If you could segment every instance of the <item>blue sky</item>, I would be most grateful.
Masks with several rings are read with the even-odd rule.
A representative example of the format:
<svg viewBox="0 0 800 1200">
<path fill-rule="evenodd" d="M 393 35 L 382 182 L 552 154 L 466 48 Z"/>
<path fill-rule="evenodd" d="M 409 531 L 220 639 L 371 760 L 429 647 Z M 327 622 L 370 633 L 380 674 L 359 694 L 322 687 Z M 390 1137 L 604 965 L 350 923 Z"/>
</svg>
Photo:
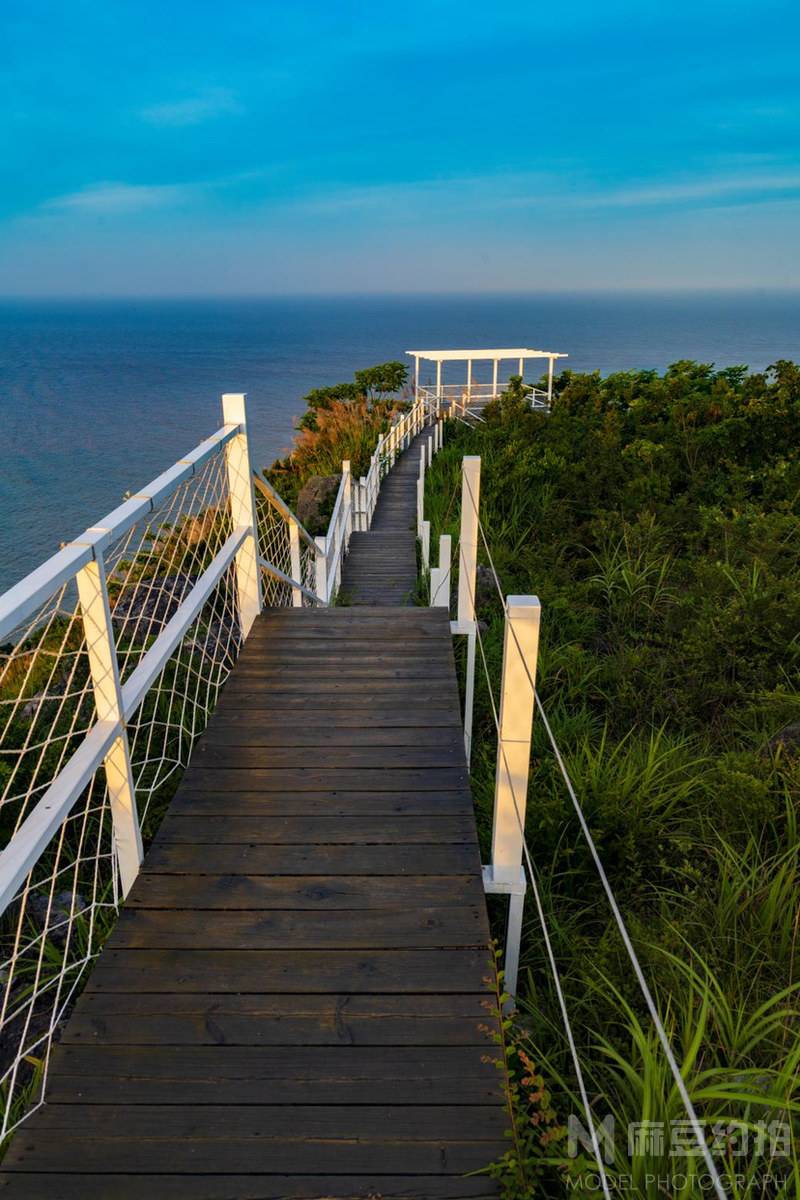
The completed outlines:
<svg viewBox="0 0 800 1200">
<path fill-rule="evenodd" d="M 160 4 L 114 0 L 27 0 L 0 10 L 0 292 L 7 294 L 241 294 L 344 291 L 559 290 L 618 288 L 793 286 L 800 257 L 800 11 L 790 3 L 618 0 L 563 5 L 455 0 L 355 3 L 346 0 L 172 0 Z"/>
</svg>

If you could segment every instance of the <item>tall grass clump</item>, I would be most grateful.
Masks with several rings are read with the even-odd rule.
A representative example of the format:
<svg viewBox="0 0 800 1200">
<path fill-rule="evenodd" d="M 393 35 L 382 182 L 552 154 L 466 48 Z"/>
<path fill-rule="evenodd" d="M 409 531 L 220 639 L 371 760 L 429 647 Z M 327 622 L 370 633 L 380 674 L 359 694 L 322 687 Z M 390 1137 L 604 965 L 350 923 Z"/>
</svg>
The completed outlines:
<svg viewBox="0 0 800 1200">
<path fill-rule="evenodd" d="M 343 460 L 349 460 L 353 477 L 365 475 L 379 435 L 387 430 L 395 415 L 406 407 L 405 391 L 408 369 L 403 363 L 391 362 L 356 372 L 354 382 L 313 389 L 305 398 L 306 409 L 298 422 L 292 450 L 286 457 L 276 461 L 263 473 L 290 507 L 295 507 L 299 491 L 311 477 L 340 475 Z"/>
</svg>

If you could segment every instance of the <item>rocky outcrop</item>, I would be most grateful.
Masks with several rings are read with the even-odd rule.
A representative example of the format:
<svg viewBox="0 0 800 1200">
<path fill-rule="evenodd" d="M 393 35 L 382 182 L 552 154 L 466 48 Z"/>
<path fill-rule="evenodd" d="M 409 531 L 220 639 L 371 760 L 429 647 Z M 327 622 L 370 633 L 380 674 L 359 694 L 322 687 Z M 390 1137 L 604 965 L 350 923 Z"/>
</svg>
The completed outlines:
<svg viewBox="0 0 800 1200">
<path fill-rule="evenodd" d="M 337 475 L 330 476 L 311 476 L 298 493 L 296 514 L 303 526 L 312 534 L 324 534 L 327 530 L 330 516 L 332 512 L 341 477 Z"/>
</svg>

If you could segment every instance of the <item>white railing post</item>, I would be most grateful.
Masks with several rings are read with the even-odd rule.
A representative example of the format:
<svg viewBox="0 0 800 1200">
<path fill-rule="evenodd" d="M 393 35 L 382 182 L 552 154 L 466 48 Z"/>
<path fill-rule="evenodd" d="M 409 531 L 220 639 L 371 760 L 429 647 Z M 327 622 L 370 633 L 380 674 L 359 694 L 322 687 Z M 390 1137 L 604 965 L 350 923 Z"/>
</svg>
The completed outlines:
<svg viewBox="0 0 800 1200">
<path fill-rule="evenodd" d="M 421 532 L 421 544 L 423 568 L 428 571 L 430 563 L 430 543 L 431 525 L 429 520 L 423 520 Z"/>
<path fill-rule="evenodd" d="M 467 654 L 465 688 L 464 725 L 465 750 L 468 765 L 471 755 L 473 717 L 476 640 L 476 622 L 475 605 L 481 460 L 479 456 L 465 456 L 462 460 L 462 486 L 458 599 L 457 619 L 459 628 L 467 637 Z"/>
<path fill-rule="evenodd" d="M 462 460 L 462 484 L 458 602 L 458 620 L 460 624 L 468 624 L 475 621 L 475 594 L 477 561 L 481 460 L 479 456 L 465 456 Z"/>
<path fill-rule="evenodd" d="M 430 578 L 430 607 L 445 607 L 449 609 L 450 600 L 451 556 L 451 535 L 441 534 L 439 541 L 439 556 L 438 567 L 431 567 Z"/>
<path fill-rule="evenodd" d="M 234 529 L 246 527 L 249 533 L 235 557 L 235 569 L 241 634 L 245 639 L 262 607 L 262 594 L 260 572 L 258 561 L 258 539 L 257 518 L 247 431 L 245 394 L 222 394 L 223 422 L 228 425 L 240 425 L 240 432 L 225 445 L 231 518 Z"/>
<path fill-rule="evenodd" d="M 368 531 L 371 523 L 371 515 L 369 510 L 368 486 L 366 477 L 361 477 L 359 484 L 360 525 L 360 530 L 364 532 Z"/>
<path fill-rule="evenodd" d="M 425 476 L 426 454 L 424 444 L 420 449 L 420 460 L 419 473 L 417 481 L 417 537 L 422 538 L 422 529 L 424 517 L 424 482 Z"/>
<path fill-rule="evenodd" d="M 302 571 L 299 526 L 295 520 L 288 520 L 289 531 L 291 575 L 296 582 L 302 582 Z M 300 588 L 292 588 L 292 606 L 297 607 L 302 607 L 303 601 L 303 596 Z"/>
<path fill-rule="evenodd" d="M 327 560 L 327 537 L 318 535 L 315 539 L 317 550 L 315 565 L 315 575 L 316 593 L 323 605 L 328 605 Z"/>
<path fill-rule="evenodd" d="M 343 554 L 347 553 L 350 537 L 353 527 L 352 486 L 351 465 L 349 460 L 342 460 L 342 473 L 344 482 L 343 505 L 344 514 L 343 531 Z"/>
<path fill-rule="evenodd" d="M 127 896 L 138 874 L 143 856 L 142 842 L 124 713 L 116 648 L 112 625 L 105 569 L 102 557 L 98 552 L 97 558 L 84 566 L 76 576 L 95 702 L 97 720 L 114 722 L 119 731 L 104 759 L 105 772 L 113 823 L 113 832 L 123 897 Z"/>
<path fill-rule="evenodd" d="M 525 887 L 525 877 L 522 863 L 535 691 L 531 681 L 536 679 L 540 623 L 540 603 L 536 596 L 508 596 L 506 602 L 492 842 L 492 859 L 490 867 L 483 870 L 486 890 L 509 894 L 509 917 L 505 956 L 505 988 L 512 996 L 516 989 Z"/>
<path fill-rule="evenodd" d="M 370 526 L 377 502 L 378 494 L 380 488 L 379 471 L 377 456 L 373 455 L 371 462 L 370 479 L 369 514 L 369 520 Z"/>
</svg>

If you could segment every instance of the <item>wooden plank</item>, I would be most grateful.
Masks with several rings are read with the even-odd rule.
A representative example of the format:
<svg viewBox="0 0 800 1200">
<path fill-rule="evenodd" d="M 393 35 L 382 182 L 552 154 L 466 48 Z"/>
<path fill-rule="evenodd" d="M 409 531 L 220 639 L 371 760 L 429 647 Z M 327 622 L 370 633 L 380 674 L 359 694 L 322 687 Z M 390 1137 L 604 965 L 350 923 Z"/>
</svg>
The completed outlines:
<svg viewBox="0 0 800 1200">
<path fill-rule="evenodd" d="M 36 1128 L 51 1135 L 90 1136 L 100 1144 L 139 1138 L 147 1140 L 258 1140 L 267 1142 L 292 1138 L 380 1141 L 430 1142 L 433 1127 L 442 1141 L 495 1141 L 503 1136 L 505 1115 L 496 1105 L 455 1105 L 407 1106 L 387 1105 L 336 1107 L 311 1103 L 291 1108 L 267 1103 L 249 1106 L 227 1105 L 136 1105 L 48 1104 L 35 1118 Z"/>
<path fill-rule="evenodd" d="M 177 1175 L 149 1173 L 141 1163 L 137 1173 L 120 1174 L 107 1169 L 98 1174 L 72 1173 L 58 1175 L 58 1200 L 165 1200 L 322 1200 L 361 1200 L 365 1197 L 388 1200 L 496 1200 L 500 1193 L 498 1183 L 485 1177 L 458 1177 L 443 1175 L 388 1175 L 381 1172 L 331 1176 L 298 1174 L 280 1175 L 261 1173 L 257 1175 L 206 1173 Z M 9 1200 L 41 1200 L 44 1196 L 54 1197 L 52 1174 L 14 1172 L 0 1178 L 0 1186 Z"/>
<path fill-rule="evenodd" d="M 238 722 L 249 722 L 278 729 L 287 737 L 300 736 L 306 727 L 313 731 L 322 724 L 330 734 L 348 729 L 353 733 L 363 732 L 367 735 L 373 732 L 380 738 L 382 731 L 420 729 L 420 722 L 424 722 L 424 729 L 432 733 L 434 729 L 460 729 L 462 725 L 461 717 L 453 704 L 444 707 L 426 708 L 424 712 L 405 710 L 394 704 L 370 705 L 359 704 L 344 708 L 334 708 L 322 702 L 313 710 L 310 705 L 300 724 L 295 717 L 265 704 L 248 711 L 237 705 L 226 704 L 223 699 L 214 714 L 213 727 L 225 726 L 231 728 Z"/>
<path fill-rule="evenodd" d="M 282 686 L 256 685 L 224 689 L 219 706 L 244 708 L 251 712 L 266 709 L 286 715 L 289 709 L 323 712 L 333 706 L 359 710 L 367 716 L 376 710 L 391 712 L 406 708 L 429 713 L 435 708 L 444 709 L 451 719 L 456 710 L 457 696 L 454 683 L 452 692 L 440 688 L 436 690 L 420 684 L 415 688 L 391 691 L 362 688 L 343 690 L 339 692 L 316 693 L 288 690 Z"/>
<path fill-rule="evenodd" d="M 302 614 L 297 620 L 284 618 L 283 623 L 264 616 L 254 625 L 242 653 L 283 653 L 301 643 L 309 632 L 318 634 L 316 641 L 309 642 L 306 648 L 313 653 L 340 653 L 343 647 L 341 640 L 327 639 L 327 646 L 321 640 L 328 632 L 346 635 L 347 645 L 370 654 L 392 656 L 405 646 L 413 656 L 420 654 L 426 646 L 435 647 L 436 653 L 443 656 L 453 652 L 452 643 L 442 637 L 443 627 L 449 619 L 444 611 L 425 609 L 416 609 L 420 616 L 414 615 L 414 609 L 403 608 L 397 617 L 382 606 L 382 618 L 371 615 L 367 605 L 355 621 L 351 608 L 339 607 L 312 614 L 310 609 L 298 610 Z M 382 643 L 376 644 L 375 630 L 386 633 Z M 345 620 L 338 620 L 338 614 L 345 614 Z"/>
<path fill-rule="evenodd" d="M 346 696 L 337 697 L 333 704 L 328 697 L 285 693 L 277 689 L 262 689 L 258 691 L 228 692 L 223 688 L 214 716 L 216 721 L 241 712 L 254 715 L 268 712 L 271 719 L 287 725 L 298 721 L 297 710 L 303 711 L 302 721 L 329 716 L 331 727 L 346 726 L 356 720 L 361 724 L 412 724 L 420 721 L 419 713 L 424 712 L 425 724 L 430 726 L 450 724 L 459 719 L 456 697 L 428 697 L 424 705 L 401 704 L 394 698 L 377 699 L 360 689 Z"/>
<path fill-rule="evenodd" d="M 480 861 L 476 844 L 444 844 L 436 845 L 408 844 L 356 846 L 352 845 L 288 846 L 241 844 L 220 845 L 215 849 L 212 861 L 207 854 L 199 862 L 196 845 L 155 841 L 148 852 L 147 867 L 148 871 L 195 874 L 203 870 L 215 874 L 294 876 L 301 875 L 338 876 L 342 875 L 407 876 L 480 874 Z"/>
<path fill-rule="evenodd" d="M 352 685 L 380 689 L 386 684 L 420 681 L 429 686 L 437 685 L 450 687 L 454 681 L 452 667 L 447 661 L 407 663 L 403 665 L 366 663 L 362 664 L 357 660 L 349 659 L 340 663 L 314 664 L 312 670 L 302 662 L 279 664 L 248 661 L 238 663 L 234 678 L 246 681 L 248 687 L 258 682 L 295 687 L 302 685 L 306 689 L 338 681 Z"/>
<path fill-rule="evenodd" d="M 289 1136 L 285 1138 L 231 1137 L 204 1138 L 201 1132 L 190 1138 L 165 1134 L 147 1141 L 137 1136 L 109 1138 L 98 1137 L 95 1131 L 66 1135 L 48 1130 L 38 1137 L 23 1129 L 18 1136 L 18 1146 L 8 1168 L 18 1161 L 21 1170 L 60 1171 L 66 1153 L 77 1171 L 137 1171 L 146 1148 L 149 1169 L 174 1172 L 241 1171 L 252 1173 L 275 1173 L 293 1170 L 301 1158 L 305 1170 L 314 1173 L 353 1173 L 379 1170 L 440 1173 L 456 1176 L 482 1169 L 509 1148 L 502 1139 L 472 1141 L 394 1139 L 389 1129 L 381 1139 Z"/>
<path fill-rule="evenodd" d="M 213 721 L 203 737 L 203 744 L 218 746 L 274 747 L 283 749 L 293 747 L 311 748 L 327 753 L 329 749 L 340 747 L 351 749 L 370 747 L 438 747 L 452 749 L 460 746 L 463 754 L 464 735 L 457 717 L 448 725 L 432 727 L 383 725 L 378 727 L 328 727 L 323 714 L 300 724 L 296 721 L 275 722 L 261 715 L 239 712 Z"/>
<path fill-rule="evenodd" d="M 87 981 L 87 991 L 170 991 L 176 993 L 216 990 L 222 993 L 292 991 L 312 993 L 339 992 L 445 993 L 479 991 L 490 966 L 490 951 L 469 949 L 393 950 L 327 950 L 323 956 L 314 950 L 116 950 L 113 935 Z"/>
<path fill-rule="evenodd" d="M 473 813 L 472 799 L 467 789 L 435 792 L 329 792 L 239 791 L 216 791 L 200 792 L 188 789 L 180 789 L 169 808 L 170 815 L 207 816 L 246 815 L 270 818 L 277 816 L 319 816 L 440 815 L 451 814 L 468 815 Z"/>
<path fill-rule="evenodd" d="M 492 1045 L 497 1022 L 485 993 L 445 995 L 354 995 L 350 994 L 292 995 L 290 1004 L 283 993 L 269 995 L 83 993 L 62 1037 L 62 1044 L 130 1045 L 135 1038 L 136 1045 L 368 1045 L 379 1046 Z"/>
<path fill-rule="evenodd" d="M 370 641 L 379 645 L 400 644 L 404 636 L 417 647 L 429 643 L 441 643 L 443 625 L 441 621 L 405 625 L 402 620 L 388 619 L 378 622 L 360 618 L 361 614 L 370 607 L 366 605 L 361 609 L 343 608 L 333 611 L 351 614 L 348 622 L 338 624 L 332 621 L 329 627 L 321 622 L 307 625 L 300 620 L 294 629 L 275 625 L 272 629 L 261 627 L 249 635 L 246 649 L 255 654 L 261 639 L 271 642 L 278 639 L 287 645 L 293 640 L 309 644 L 315 639 L 319 642 L 331 646 L 338 646 L 354 640 L 359 642 Z M 406 610 L 399 608 L 393 612 L 401 613 Z M 381 606 L 385 612 L 387 606 Z"/>
<path fill-rule="evenodd" d="M 389 747 L 385 746 L 326 746 L 323 751 L 311 756 L 307 747 L 245 745 L 214 742 L 204 738 L 194 751 L 192 758 L 193 770 L 223 770 L 232 768 L 248 772 L 263 769 L 309 769 L 309 761 L 324 762 L 325 770 L 366 768 L 379 770 L 420 769 L 460 766 L 465 762 L 463 740 L 451 739 L 449 745 Z"/>
<path fill-rule="evenodd" d="M 307 643 L 303 640 L 293 640 L 290 646 L 281 639 L 271 639 L 259 647 L 258 655 L 243 652 L 239 665 L 260 665 L 267 668 L 290 666 L 296 666 L 304 670 L 340 665 L 344 657 L 363 669 L 425 665 L 452 666 L 453 658 L 451 648 L 434 643 L 418 649 L 414 642 L 404 647 L 401 643 L 380 646 L 375 643 L 349 641 L 346 648 L 335 653 L 330 647 L 319 641 Z"/>
<path fill-rule="evenodd" d="M 364 949 L 481 947 L 487 944 L 489 933 L 484 908 L 451 906 L 439 908 L 427 907 L 366 910 L 301 911 L 240 912 L 187 909 L 151 910 L 126 910 L 121 913 L 114 934 L 114 948 L 175 949 L 264 949 Z"/>
<path fill-rule="evenodd" d="M 451 699 L 457 695 L 455 678 L 449 673 L 437 677 L 423 676 L 413 680 L 382 678 L 372 676 L 347 678 L 346 672 L 343 678 L 320 678 L 313 677 L 279 678 L 236 670 L 226 685 L 226 692 L 256 692 L 268 690 L 289 694 L 318 696 L 325 694 L 335 699 L 340 694 L 355 694 L 360 692 L 369 697 L 373 696 L 387 700 L 424 703 L 428 697 L 441 696 Z"/>
<path fill-rule="evenodd" d="M 177 842 L 219 846 L 229 843 L 302 846 L 348 844 L 361 846 L 400 843 L 462 843 L 470 845 L 474 843 L 474 821 L 471 815 L 359 816 L 326 816 L 296 817 L 276 816 L 268 820 L 261 816 L 236 815 L 212 816 L 195 816 L 169 812 L 165 818 L 157 834 L 158 843 Z"/>
<path fill-rule="evenodd" d="M 185 776 L 187 785 L 198 791 L 226 789 L 302 791 L 316 791 L 336 789 L 351 791 L 397 791 L 406 792 L 413 789 L 439 791 L 457 790 L 467 785 L 468 779 L 465 767 L 442 767 L 420 770 L 412 768 L 373 769 L 365 768 L 358 769 L 313 767 L 286 769 L 208 769 L 190 766 Z"/>
<path fill-rule="evenodd" d="M 427 1104 L 473 1105 L 503 1103 L 503 1079 L 483 1046 L 379 1047 L 350 1046 L 324 1047 L 198 1046 L 135 1046 L 131 1047 L 60 1045 L 53 1051 L 49 1103 L 146 1104 L 306 1104 L 415 1104 L 424 1096 Z M 295 1167 L 304 1163 L 304 1146 L 295 1144 Z"/>
<path fill-rule="evenodd" d="M 483 888 L 475 875 L 453 876 L 369 876 L 344 878 L 311 876 L 289 877 L 226 875 L 160 875 L 147 870 L 141 873 L 126 901 L 126 909 L 190 908 L 229 911 L 239 910 L 254 912 L 277 909 L 334 911 L 381 909 L 404 905 L 412 909 L 421 906 L 441 907 L 479 904 L 483 898 Z"/>
</svg>

